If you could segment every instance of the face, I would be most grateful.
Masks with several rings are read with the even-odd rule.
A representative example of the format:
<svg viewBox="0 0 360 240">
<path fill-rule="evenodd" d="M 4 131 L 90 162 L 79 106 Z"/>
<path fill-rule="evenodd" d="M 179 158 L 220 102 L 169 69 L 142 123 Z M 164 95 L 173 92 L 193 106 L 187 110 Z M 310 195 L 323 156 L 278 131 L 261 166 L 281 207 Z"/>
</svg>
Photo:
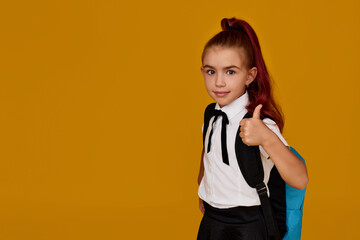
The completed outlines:
<svg viewBox="0 0 360 240">
<path fill-rule="evenodd" d="M 207 49 L 203 61 L 203 66 L 201 67 L 201 71 L 204 77 L 205 85 L 209 95 L 222 107 L 227 105 L 245 93 L 246 86 L 250 84 L 255 79 L 257 72 L 256 66 L 250 69 L 246 68 L 245 55 L 245 51 L 241 48 L 231 47 L 213 46 Z"/>
</svg>

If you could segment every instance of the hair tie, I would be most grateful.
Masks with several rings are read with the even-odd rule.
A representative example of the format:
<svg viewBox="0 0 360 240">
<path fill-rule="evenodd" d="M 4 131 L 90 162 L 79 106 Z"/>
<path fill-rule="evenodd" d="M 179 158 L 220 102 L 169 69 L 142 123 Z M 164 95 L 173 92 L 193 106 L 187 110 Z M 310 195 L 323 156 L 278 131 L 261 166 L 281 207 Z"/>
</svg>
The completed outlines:
<svg viewBox="0 0 360 240">
<path fill-rule="evenodd" d="M 245 34 L 247 33 L 240 27 L 234 27 L 229 25 L 228 21 L 225 22 L 225 23 L 227 30 L 236 30 L 241 32 Z"/>
</svg>

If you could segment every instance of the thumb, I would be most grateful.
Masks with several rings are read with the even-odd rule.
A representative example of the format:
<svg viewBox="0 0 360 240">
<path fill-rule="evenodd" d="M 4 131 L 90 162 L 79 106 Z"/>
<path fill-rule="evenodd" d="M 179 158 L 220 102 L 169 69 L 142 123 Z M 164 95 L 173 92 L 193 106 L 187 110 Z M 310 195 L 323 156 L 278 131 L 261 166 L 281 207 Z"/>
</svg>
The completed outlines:
<svg viewBox="0 0 360 240">
<path fill-rule="evenodd" d="M 253 118 L 260 119 L 260 114 L 262 106 L 262 104 L 259 104 L 259 106 L 258 104 L 254 110 L 252 119 Z"/>
</svg>

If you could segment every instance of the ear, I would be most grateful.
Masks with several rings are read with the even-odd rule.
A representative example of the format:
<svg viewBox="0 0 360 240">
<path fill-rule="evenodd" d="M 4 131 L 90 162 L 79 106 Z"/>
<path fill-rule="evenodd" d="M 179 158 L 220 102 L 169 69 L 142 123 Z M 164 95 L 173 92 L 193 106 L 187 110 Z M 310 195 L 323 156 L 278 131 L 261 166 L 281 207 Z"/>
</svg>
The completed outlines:
<svg viewBox="0 0 360 240">
<path fill-rule="evenodd" d="M 203 76 L 205 74 L 205 70 L 201 65 L 200 70 Z"/>
<path fill-rule="evenodd" d="M 248 75 L 246 83 L 246 85 L 248 85 L 256 78 L 257 74 L 257 68 L 255 67 L 252 68 L 248 70 Z"/>
</svg>

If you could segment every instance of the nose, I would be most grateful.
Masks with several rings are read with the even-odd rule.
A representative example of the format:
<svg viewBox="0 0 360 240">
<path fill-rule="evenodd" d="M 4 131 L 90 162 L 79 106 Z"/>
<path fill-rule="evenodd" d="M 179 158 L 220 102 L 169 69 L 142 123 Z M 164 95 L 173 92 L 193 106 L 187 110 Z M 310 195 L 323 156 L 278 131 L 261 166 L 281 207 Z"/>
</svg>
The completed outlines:
<svg viewBox="0 0 360 240">
<path fill-rule="evenodd" d="M 225 82 L 224 77 L 219 74 L 219 75 L 216 76 L 215 83 L 216 87 L 223 87 L 225 86 Z"/>
</svg>

